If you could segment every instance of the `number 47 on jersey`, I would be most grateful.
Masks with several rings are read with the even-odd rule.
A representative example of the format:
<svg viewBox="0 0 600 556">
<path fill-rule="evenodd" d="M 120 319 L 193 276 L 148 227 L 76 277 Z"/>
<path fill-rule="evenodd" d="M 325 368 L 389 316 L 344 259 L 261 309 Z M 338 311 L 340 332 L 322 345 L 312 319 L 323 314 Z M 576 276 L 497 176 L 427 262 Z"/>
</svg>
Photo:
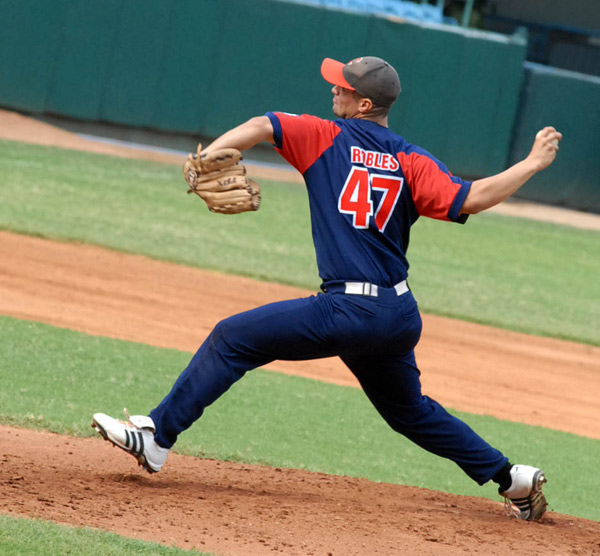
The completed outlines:
<svg viewBox="0 0 600 556">
<path fill-rule="evenodd" d="M 399 177 L 394 177 L 386 175 L 371 175 L 367 169 L 353 166 L 347 178 L 338 200 L 338 209 L 341 213 L 353 215 L 353 227 L 360 229 L 365 229 L 369 227 L 371 217 L 374 216 L 374 220 L 378 229 L 383 232 L 389 221 L 401 192 L 404 179 Z M 372 198 L 372 190 L 382 191 L 383 193 L 375 211 Z"/>
</svg>

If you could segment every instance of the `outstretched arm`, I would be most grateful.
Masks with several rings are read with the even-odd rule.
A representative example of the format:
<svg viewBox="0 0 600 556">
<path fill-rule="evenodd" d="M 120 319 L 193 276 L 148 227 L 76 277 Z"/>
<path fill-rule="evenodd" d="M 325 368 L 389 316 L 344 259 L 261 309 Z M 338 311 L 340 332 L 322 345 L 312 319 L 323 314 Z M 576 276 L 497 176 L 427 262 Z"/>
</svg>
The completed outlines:
<svg viewBox="0 0 600 556">
<path fill-rule="evenodd" d="M 273 129 L 271 122 L 267 116 L 255 117 L 240 125 L 228 131 L 216 139 L 203 150 L 204 154 L 222 148 L 235 148 L 241 151 L 249 149 L 263 141 L 274 144 Z"/>
<path fill-rule="evenodd" d="M 538 172 L 545 169 L 554 161 L 558 148 L 558 143 L 562 138 L 562 134 L 551 127 L 546 127 L 538 132 L 530 153 L 526 158 L 501 173 L 489 177 L 474 181 L 462 207 L 461 214 L 476 214 L 500 203 L 512 195 L 534 175 Z"/>
</svg>

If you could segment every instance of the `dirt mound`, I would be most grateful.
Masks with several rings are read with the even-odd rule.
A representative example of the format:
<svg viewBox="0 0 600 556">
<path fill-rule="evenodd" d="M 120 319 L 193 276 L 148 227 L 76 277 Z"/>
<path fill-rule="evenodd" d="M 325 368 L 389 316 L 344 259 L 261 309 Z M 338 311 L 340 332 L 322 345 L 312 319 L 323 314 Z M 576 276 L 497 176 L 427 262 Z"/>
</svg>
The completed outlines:
<svg viewBox="0 0 600 556">
<path fill-rule="evenodd" d="M 0 509 L 15 515 L 30 516 L 72 525 L 100 528 L 130 537 L 221 554 L 245 556 L 296 555 L 341 556 L 413 555 L 432 556 L 485 554 L 502 556 L 512 554 L 543 555 L 600 554 L 600 523 L 548 513 L 540 523 L 520 522 L 504 517 L 502 503 L 395 485 L 373 483 L 365 480 L 292 470 L 205 460 L 171 454 L 163 472 L 150 476 L 138 470 L 135 460 L 99 439 L 77 439 L 42 432 L 0 427 Z"/>
</svg>

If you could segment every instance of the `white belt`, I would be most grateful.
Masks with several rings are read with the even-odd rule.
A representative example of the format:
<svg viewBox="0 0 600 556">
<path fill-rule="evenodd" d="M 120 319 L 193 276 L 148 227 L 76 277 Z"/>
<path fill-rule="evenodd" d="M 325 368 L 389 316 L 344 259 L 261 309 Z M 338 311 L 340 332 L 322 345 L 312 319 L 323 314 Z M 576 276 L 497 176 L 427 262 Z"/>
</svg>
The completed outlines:
<svg viewBox="0 0 600 556">
<path fill-rule="evenodd" d="M 345 282 L 345 294 L 358 295 L 377 297 L 378 295 L 378 286 L 367 282 Z M 393 286 L 396 291 L 398 296 L 401 296 L 409 290 L 406 280 L 404 280 Z"/>
</svg>

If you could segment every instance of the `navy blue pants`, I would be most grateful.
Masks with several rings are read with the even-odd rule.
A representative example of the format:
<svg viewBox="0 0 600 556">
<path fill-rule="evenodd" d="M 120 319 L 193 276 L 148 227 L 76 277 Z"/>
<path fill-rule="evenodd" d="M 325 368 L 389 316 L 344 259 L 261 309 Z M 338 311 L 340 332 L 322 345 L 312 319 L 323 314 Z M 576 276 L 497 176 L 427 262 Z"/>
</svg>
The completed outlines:
<svg viewBox="0 0 600 556">
<path fill-rule="evenodd" d="M 150 414 L 157 428 L 156 440 L 162 447 L 171 448 L 180 433 L 190 427 L 203 413 L 204 409 L 216 400 L 248 371 L 276 360 L 307 360 L 338 355 L 358 379 L 365 393 L 381 415 L 392 428 L 426 450 L 455 462 L 473 479 L 480 484 L 488 482 L 509 460 L 487 443 L 462 421 L 451 415 L 438 402 L 421 394 L 420 373 L 415 362 L 414 349 L 420 337 L 422 325 L 416 301 L 410 291 L 400 296 L 392 289 L 379 288 L 379 297 L 344 294 L 342 285 L 328 284 L 326 292 L 311 297 L 273 303 L 230 317 L 218 323 L 177 380 L 169 394 Z"/>
</svg>

